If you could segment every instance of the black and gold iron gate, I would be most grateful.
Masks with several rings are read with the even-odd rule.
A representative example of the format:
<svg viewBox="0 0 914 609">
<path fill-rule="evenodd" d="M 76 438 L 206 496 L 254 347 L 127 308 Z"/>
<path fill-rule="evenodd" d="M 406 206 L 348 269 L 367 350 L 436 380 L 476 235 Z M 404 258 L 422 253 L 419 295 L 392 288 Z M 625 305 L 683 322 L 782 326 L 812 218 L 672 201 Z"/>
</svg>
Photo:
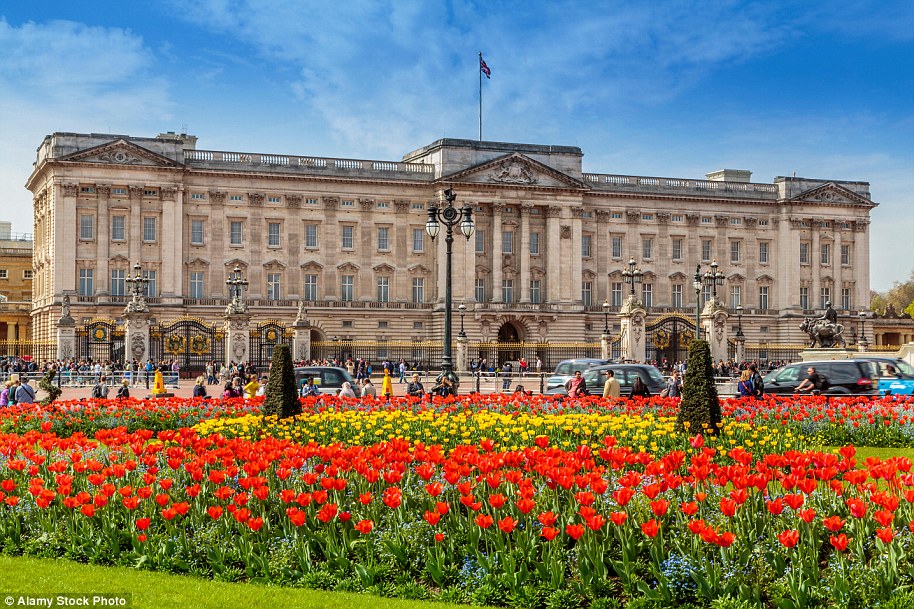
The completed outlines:
<svg viewBox="0 0 914 609">
<path fill-rule="evenodd" d="M 250 362 L 258 369 L 265 369 L 269 367 L 275 347 L 280 344 L 287 344 L 291 353 L 293 338 L 293 332 L 290 328 L 276 320 L 267 320 L 250 330 L 249 357 Z"/>
<path fill-rule="evenodd" d="M 656 360 L 661 368 L 665 363 L 672 365 L 679 361 L 687 360 L 688 348 L 690 343 L 695 337 L 695 324 L 682 315 L 675 314 L 664 317 L 645 327 L 646 335 L 646 360 Z"/>
<path fill-rule="evenodd" d="M 214 361 L 220 363 L 225 361 L 225 332 L 214 324 L 209 324 L 199 318 L 187 316 L 153 327 L 150 331 L 150 351 L 154 362 L 177 360 L 182 378 L 190 378 L 203 374 L 208 363 Z"/>
<path fill-rule="evenodd" d="M 91 320 L 76 331 L 79 358 L 98 362 L 113 361 L 123 361 L 125 354 L 125 335 L 123 327 L 118 326 L 114 320 L 97 318 Z"/>
</svg>

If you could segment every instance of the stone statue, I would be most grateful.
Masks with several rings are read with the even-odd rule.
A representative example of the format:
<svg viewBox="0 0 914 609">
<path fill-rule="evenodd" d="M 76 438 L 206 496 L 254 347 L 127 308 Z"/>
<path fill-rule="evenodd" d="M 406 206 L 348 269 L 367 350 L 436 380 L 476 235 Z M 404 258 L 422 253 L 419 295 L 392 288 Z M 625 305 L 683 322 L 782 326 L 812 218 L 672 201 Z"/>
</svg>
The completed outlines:
<svg viewBox="0 0 914 609">
<path fill-rule="evenodd" d="M 305 306 L 305 301 L 299 301 L 298 309 L 297 311 L 297 315 L 294 321 L 295 324 L 299 324 L 306 321 L 307 317 L 307 312 Z"/>
<path fill-rule="evenodd" d="M 842 335 L 843 331 L 843 325 L 839 324 L 837 320 L 837 313 L 830 302 L 826 302 L 826 309 L 823 315 L 817 318 L 806 317 L 800 327 L 800 329 L 807 333 L 810 339 L 810 348 L 816 347 L 817 344 L 819 348 L 842 348 L 846 347 L 846 342 Z"/>
<path fill-rule="evenodd" d="M 131 296 L 131 299 L 125 308 L 125 313 L 147 313 L 150 311 L 144 295 L 141 290 L 134 290 Z"/>
<path fill-rule="evenodd" d="M 248 308 L 246 304 L 243 300 L 236 296 L 232 298 L 225 311 L 225 316 L 236 315 L 242 315 L 247 313 Z"/>
<path fill-rule="evenodd" d="M 70 309 L 71 310 L 70 298 L 68 294 L 64 294 L 62 301 L 62 318 L 69 318 L 71 315 Z"/>
</svg>

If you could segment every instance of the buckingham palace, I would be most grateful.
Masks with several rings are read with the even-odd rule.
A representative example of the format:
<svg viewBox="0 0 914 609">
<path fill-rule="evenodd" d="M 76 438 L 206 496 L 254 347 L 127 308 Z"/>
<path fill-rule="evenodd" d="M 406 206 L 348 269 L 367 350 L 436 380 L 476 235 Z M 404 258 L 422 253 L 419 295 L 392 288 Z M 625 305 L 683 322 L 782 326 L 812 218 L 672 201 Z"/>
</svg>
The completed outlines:
<svg viewBox="0 0 914 609">
<path fill-rule="evenodd" d="M 54 132 L 41 142 L 27 186 L 34 200 L 34 261 L 32 331 L 35 340 L 54 340 L 64 296 L 78 325 L 97 319 L 122 320 L 133 267 L 141 268 L 151 317 L 159 322 L 188 316 L 206 320 L 220 319 L 230 301 L 226 280 L 238 272 L 248 281 L 245 296 L 253 320 L 289 323 L 305 308 L 311 340 L 439 340 L 444 320 L 444 239 L 431 240 L 425 229 L 428 205 L 452 188 L 458 206 L 471 205 L 475 227 L 473 237 L 455 239 L 453 285 L 455 321 L 472 341 L 598 341 L 602 333 L 619 334 L 619 312 L 631 292 L 641 302 L 648 324 L 672 315 L 686 323 L 713 293 L 726 311 L 729 331 L 737 327 L 750 343 L 802 343 L 798 323 L 831 302 L 841 318 L 852 319 L 869 304 L 869 227 L 872 202 L 868 182 L 781 176 L 768 183 L 752 182 L 750 170 L 718 169 L 699 179 L 583 172 L 583 151 L 577 147 L 441 139 L 392 161 L 201 150 L 194 135 L 166 133 L 151 137 Z M 713 287 L 692 281 L 697 268 L 704 273 L 713 262 L 720 279 Z M 638 282 L 625 282 L 629 268 L 637 271 Z"/>
</svg>

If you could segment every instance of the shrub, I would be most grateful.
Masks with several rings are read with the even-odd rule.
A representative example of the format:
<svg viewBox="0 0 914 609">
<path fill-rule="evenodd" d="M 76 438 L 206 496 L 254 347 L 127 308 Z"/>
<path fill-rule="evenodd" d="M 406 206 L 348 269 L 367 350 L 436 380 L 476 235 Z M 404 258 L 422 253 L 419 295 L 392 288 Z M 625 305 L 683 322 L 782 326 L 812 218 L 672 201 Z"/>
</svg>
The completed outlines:
<svg viewBox="0 0 914 609">
<path fill-rule="evenodd" d="M 677 418 L 676 429 L 681 432 L 691 433 L 704 433 L 717 434 L 721 420 L 721 409 L 714 381 L 713 367 L 708 342 L 694 339 L 690 344 L 679 412 Z"/>
<path fill-rule="evenodd" d="M 301 404 L 298 395 L 289 347 L 284 344 L 279 344 L 274 349 L 266 392 L 262 410 L 263 415 L 278 415 L 280 419 L 301 414 Z"/>
<path fill-rule="evenodd" d="M 40 405 L 42 406 L 46 406 L 52 403 L 60 396 L 62 392 L 53 381 L 56 375 L 56 371 L 52 366 L 38 383 L 38 387 L 46 392 L 47 396 L 41 400 Z"/>
</svg>

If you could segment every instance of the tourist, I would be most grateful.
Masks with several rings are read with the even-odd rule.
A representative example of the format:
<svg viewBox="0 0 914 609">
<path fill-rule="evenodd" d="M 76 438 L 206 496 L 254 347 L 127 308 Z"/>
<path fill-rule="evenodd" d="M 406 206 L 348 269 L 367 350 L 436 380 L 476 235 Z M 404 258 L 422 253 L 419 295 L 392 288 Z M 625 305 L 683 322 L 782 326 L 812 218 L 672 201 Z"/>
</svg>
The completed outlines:
<svg viewBox="0 0 914 609">
<path fill-rule="evenodd" d="M 418 397 L 423 397 L 425 393 L 424 387 L 420 380 L 419 373 L 414 373 L 412 377 L 412 381 L 408 385 L 406 390 L 407 396 Z"/>
<path fill-rule="evenodd" d="M 642 380 L 640 376 L 635 378 L 635 379 L 629 394 L 629 398 L 641 397 L 646 398 L 651 396 L 650 392 L 646 384 Z"/>
<path fill-rule="evenodd" d="M 567 390 L 568 397 L 573 398 L 582 397 L 588 395 L 588 391 L 586 386 L 586 382 L 582 375 L 581 371 L 577 369 L 573 378 L 569 379 L 565 384 L 566 392 Z"/>
<path fill-rule="evenodd" d="M 679 371 L 674 369 L 666 387 L 666 397 L 681 397 L 681 391 L 682 383 Z"/>
<path fill-rule="evenodd" d="M 603 394 L 602 398 L 620 398 L 621 385 L 619 381 L 615 378 L 613 370 L 607 370 L 607 379 L 604 385 Z"/>
<path fill-rule="evenodd" d="M 251 398 L 255 397 L 260 385 L 255 374 L 251 374 L 248 378 L 248 383 L 244 387 L 244 398 Z"/>
<path fill-rule="evenodd" d="M 128 378 L 124 378 L 121 383 L 121 385 L 118 389 L 116 396 L 117 399 L 127 399 L 130 397 L 129 392 L 130 381 Z"/>
<path fill-rule="evenodd" d="M 5 407 L 10 405 L 10 390 L 14 383 L 10 380 L 6 380 L 2 391 L 0 391 L 0 407 Z"/>
<path fill-rule="evenodd" d="M 307 397 L 316 396 L 320 395 L 320 390 L 315 384 L 313 376 L 309 376 L 306 381 L 301 387 L 300 392 L 301 397 Z"/>
<path fill-rule="evenodd" d="M 405 383 L 406 381 L 407 365 L 405 360 L 401 359 L 398 365 L 399 377 L 399 383 Z"/>
<path fill-rule="evenodd" d="M 750 363 L 748 367 L 751 373 L 751 380 L 753 388 L 753 394 L 757 399 L 761 399 L 764 394 L 764 382 L 762 377 L 758 370 L 756 363 Z"/>
<path fill-rule="evenodd" d="M 433 390 L 435 394 L 439 395 L 441 397 L 445 397 L 452 396 L 456 395 L 456 391 L 452 382 L 447 376 L 442 376 L 439 385 Z"/>
<path fill-rule="evenodd" d="M 369 397 L 373 398 L 377 398 L 377 391 L 370 378 L 365 378 L 362 383 L 361 396 L 363 398 Z"/>
<path fill-rule="evenodd" d="M 741 372 L 739 381 L 737 387 L 739 397 L 750 397 L 754 396 L 754 392 L 751 380 L 752 374 L 750 370 L 746 369 Z"/>
<path fill-rule="evenodd" d="M 507 390 L 510 388 L 512 367 L 511 362 L 505 361 L 502 367 L 502 390 Z"/>
<path fill-rule="evenodd" d="M 807 370 L 807 378 L 802 381 L 796 388 L 797 393 L 811 393 L 817 395 L 821 391 L 822 391 L 825 384 L 824 377 L 816 371 L 815 367 L 809 366 Z"/>
<path fill-rule="evenodd" d="M 235 397 L 233 389 L 233 382 L 229 381 L 225 383 L 223 393 L 222 395 L 223 399 L 230 399 Z"/>
<path fill-rule="evenodd" d="M 355 393 L 350 382 L 347 381 L 342 383 L 342 389 L 340 390 L 339 397 L 344 398 L 356 398 Z"/>
<path fill-rule="evenodd" d="M 103 374 L 99 378 L 99 380 L 93 388 L 91 396 L 92 398 L 101 399 L 108 399 L 109 389 L 107 385 L 107 376 Z"/>
<path fill-rule="evenodd" d="M 35 391 L 29 384 L 29 380 L 26 376 L 20 379 L 19 387 L 16 389 L 15 398 L 15 402 L 18 404 L 30 404 L 35 402 Z"/>
</svg>

